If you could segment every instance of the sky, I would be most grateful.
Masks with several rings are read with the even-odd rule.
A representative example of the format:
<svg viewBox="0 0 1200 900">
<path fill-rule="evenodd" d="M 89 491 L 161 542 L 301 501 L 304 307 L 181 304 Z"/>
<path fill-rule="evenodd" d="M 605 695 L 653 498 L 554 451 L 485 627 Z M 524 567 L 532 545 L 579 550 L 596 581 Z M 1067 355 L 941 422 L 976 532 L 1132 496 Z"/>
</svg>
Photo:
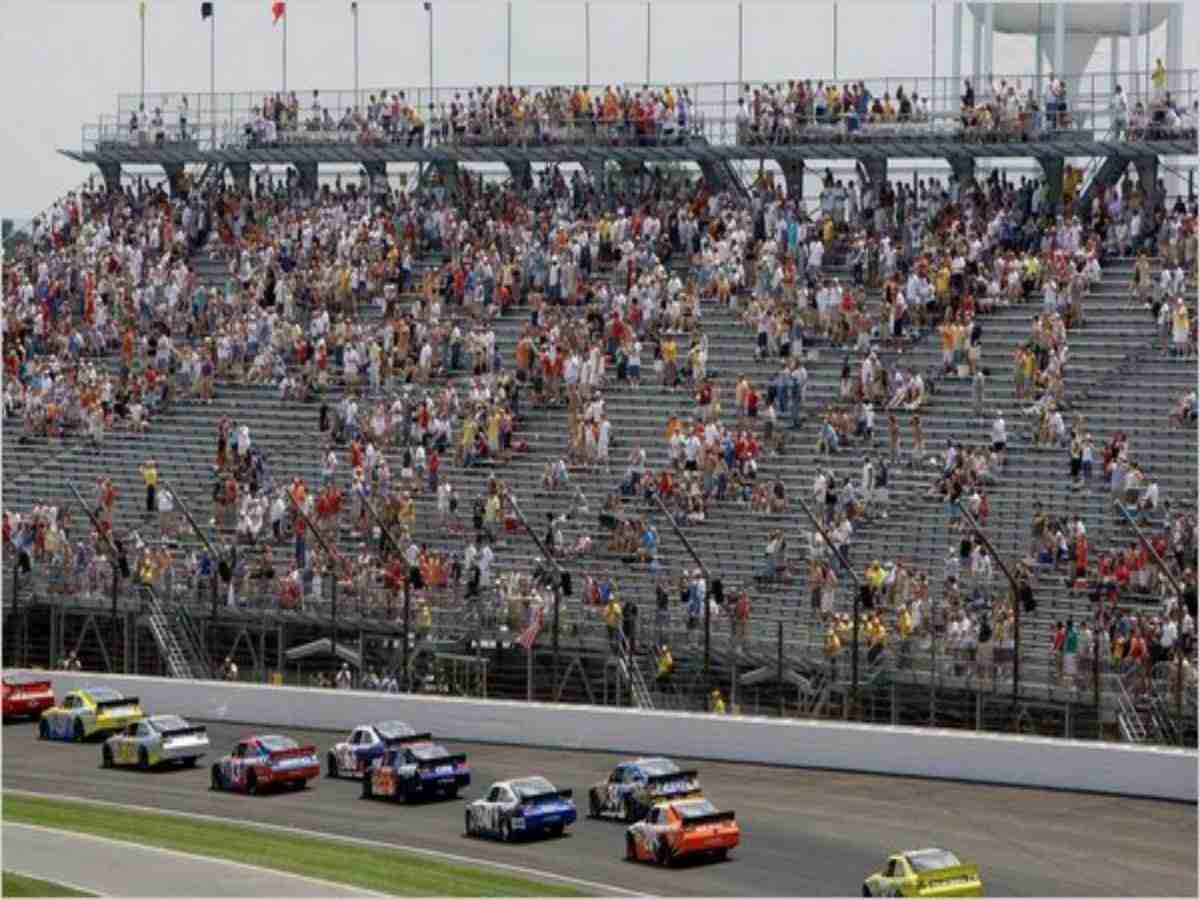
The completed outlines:
<svg viewBox="0 0 1200 900">
<path fill-rule="evenodd" d="M 94 171 L 55 152 L 80 146 L 82 124 L 116 112 L 118 94 L 140 91 L 140 24 L 137 0 L 0 0 L 0 84 L 5 85 L 6 133 L 0 145 L 0 215 L 25 219 L 43 210 Z M 837 68 L 842 79 L 890 76 L 928 76 L 935 61 L 930 0 L 842 0 L 838 5 Z M 827 0 L 743 0 L 743 77 L 750 81 L 829 77 L 834 72 L 834 2 Z M 737 77 L 738 9 L 735 0 L 651 0 L 651 79 L 656 82 L 734 81 Z M 512 84 L 580 83 L 585 77 L 585 5 L 583 0 L 512 0 Z M 500 84 L 507 78 L 506 3 L 501 0 L 434 0 L 434 79 L 437 84 Z M 429 80 L 428 17 L 420 0 L 359 0 L 360 88 L 424 86 Z M 327 91 L 353 88 L 353 31 L 349 0 L 288 0 L 288 88 Z M 271 25 L 271 0 L 215 0 L 216 91 L 277 90 L 281 81 L 281 27 Z M 146 0 L 146 92 L 209 91 L 209 25 L 200 19 L 200 0 Z M 646 68 L 646 4 L 641 0 L 591 0 L 591 77 L 594 83 L 643 82 Z M 994 70 L 1033 72 L 1032 39 L 997 35 Z M 936 3 L 937 72 L 950 74 L 951 3 Z M 1200 64 L 1200 8 L 1185 12 L 1184 64 L 1191 68 Z M 970 13 L 964 15 L 964 74 L 970 71 Z M 1091 68 L 1107 72 L 1108 44 L 1102 40 Z M 1162 29 L 1151 37 L 1151 55 L 1166 55 Z"/>
</svg>

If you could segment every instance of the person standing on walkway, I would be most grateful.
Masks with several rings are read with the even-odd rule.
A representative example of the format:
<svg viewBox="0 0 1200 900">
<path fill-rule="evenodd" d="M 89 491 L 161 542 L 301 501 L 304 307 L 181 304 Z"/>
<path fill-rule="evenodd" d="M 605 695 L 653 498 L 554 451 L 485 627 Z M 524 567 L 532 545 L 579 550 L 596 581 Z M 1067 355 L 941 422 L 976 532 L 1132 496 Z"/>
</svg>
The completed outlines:
<svg viewBox="0 0 1200 900">
<path fill-rule="evenodd" d="M 154 459 L 148 459 L 141 470 L 146 490 L 146 505 L 145 512 L 147 517 L 157 514 L 157 488 L 159 473 Z"/>
</svg>

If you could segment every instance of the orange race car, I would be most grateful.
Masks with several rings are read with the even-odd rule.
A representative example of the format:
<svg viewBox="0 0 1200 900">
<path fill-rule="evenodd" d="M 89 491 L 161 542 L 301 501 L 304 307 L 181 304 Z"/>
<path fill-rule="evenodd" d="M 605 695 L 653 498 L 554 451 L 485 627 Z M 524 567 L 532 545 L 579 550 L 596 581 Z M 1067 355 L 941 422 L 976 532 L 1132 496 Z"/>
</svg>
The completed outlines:
<svg viewBox="0 0 1200 900">
<path fill-rule="evenodd" d="M 733 811 L 718 811 L 707 799 L 695 798 L 684 800 L 661 802 L 652 807 L 644 820 L 629 826 L 626 833 L 626 860 L 631 861 L 652 861 L 662 865 L 669 865 L 688 856 L 701 855 L 722 859 L 740 843 L 740 830 Z"/>
</svg>

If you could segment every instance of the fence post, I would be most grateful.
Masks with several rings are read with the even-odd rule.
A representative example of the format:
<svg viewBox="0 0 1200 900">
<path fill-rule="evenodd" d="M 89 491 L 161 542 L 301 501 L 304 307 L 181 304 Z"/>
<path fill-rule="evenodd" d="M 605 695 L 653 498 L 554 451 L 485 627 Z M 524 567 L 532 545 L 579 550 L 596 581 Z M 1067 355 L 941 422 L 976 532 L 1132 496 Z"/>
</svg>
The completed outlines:
<svg viewBox="0 0 1200 900">
<path fill-rule="evenodd" d="M 782 619 L 777 621 L 777 669 L 779 704 L 779 714 L 782 719 L 785 713 L 784 704 L 783 663 L 784 644 L 783 633 L 783 624 Z"/>
<path fill-rule="evenodd" d="M 1101 631 L 1099 618 L 1097 618 L 1093 635 L 1093 663 L 1092 667 L 1093 687 L 1093 695 L 1097 725 L 1097 741 L 1103 736 L 1100 681 L 1100 637 Z"/>
<path fill-rule="evenodd" d="M 24 632 L 22 612 L 20 607 L 19 582 L 20 559 L 18 553 L 18 558 L 14 564 L 13 570 L 12 589 L 14 619 L 17 631 L 17 649 L 16 658 L 19 665 L 24 665 Z"/>
<path fill-rule="evenodd" d="M 406 578 L 404 584 L 404 593 L 402 649 L 403 653 L 402 658 L 407 689 L 411 694 L 412 688 L 409 641 L 410 635 L 410 606 L 411 600 L 410 579 Z"/>
</svg>

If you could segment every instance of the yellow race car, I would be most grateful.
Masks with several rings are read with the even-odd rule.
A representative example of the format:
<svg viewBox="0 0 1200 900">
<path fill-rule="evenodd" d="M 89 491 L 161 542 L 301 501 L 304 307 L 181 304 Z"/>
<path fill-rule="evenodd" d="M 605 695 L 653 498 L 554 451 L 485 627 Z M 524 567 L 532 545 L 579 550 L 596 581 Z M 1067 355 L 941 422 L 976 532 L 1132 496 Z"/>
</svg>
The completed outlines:
<svg viewBox="0 0 1200 900">
<path fill-rule="evenodd" d="M 963 864 L 954 853 L 942 849 L 928 848 L 894 854 L 889 858 L 883 870 L 867 877 L 862 886 L 862 896 L 868 897 L 983 897 L 983 887 L 977 866 L 973 864 Z"/>
<path fill-rule="evenodd" d="M 110 688 L 97 687 L 72 691 L 66 694 L 61 705 L 49 708 L 42 713 L 39 726 L 39 737 L 48 740 L 81 741 L 98 734 L 107 734 L 119 731 L 129 724 L 143 719 L 145 715 L 136 697 L 128 698 Z"/>
</svg>

